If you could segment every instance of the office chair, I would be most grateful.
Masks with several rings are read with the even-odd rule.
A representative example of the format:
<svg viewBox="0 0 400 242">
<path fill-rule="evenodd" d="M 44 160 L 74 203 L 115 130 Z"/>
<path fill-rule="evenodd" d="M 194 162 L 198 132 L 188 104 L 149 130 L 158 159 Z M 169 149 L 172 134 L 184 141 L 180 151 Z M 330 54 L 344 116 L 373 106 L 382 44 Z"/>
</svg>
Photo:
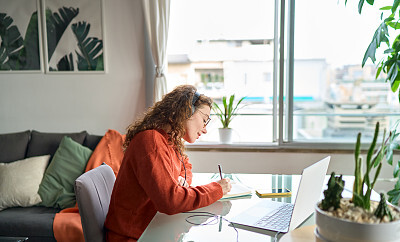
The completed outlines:
<svg viewBox="0 0 400 242">
<path fill-rule="evenodd" d="M 102 165 L 83 174 L 75 180 L 75 192 L 82 224 L 84 237 L 86 242 L 95 241 L 105 241 L 104 223 L 108 212 L 111 195 L 115 180 L 116 179 L 113 171 L 111 167 L 105 164 Z"/>
</svg>

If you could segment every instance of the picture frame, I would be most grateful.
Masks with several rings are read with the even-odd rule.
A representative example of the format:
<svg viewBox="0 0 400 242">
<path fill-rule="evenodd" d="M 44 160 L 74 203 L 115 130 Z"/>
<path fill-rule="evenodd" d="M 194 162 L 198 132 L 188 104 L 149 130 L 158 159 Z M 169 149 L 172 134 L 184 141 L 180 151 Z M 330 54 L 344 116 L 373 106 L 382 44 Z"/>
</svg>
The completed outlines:
<svg viewBox="0 0 400 242">
<path fill-rule="evenodd" d="M 42 30 L 40 12 L 40 0 L 27 1 L 25 0 L 0 0 L 0 28 L 4 28 L 0 30 L 0 73 L 43 73 L 44 69 L 43 61 L 42 38 Z"/>
<path fill-rule="evenodd" d="M 42 0 L 42 11 L 44 53 L 45 73 L 60 73 L 64 74 L 69 73 L 106 73 L 106 65 L 104 37 L 104 5 L 103 0 Z"/>
</svg>

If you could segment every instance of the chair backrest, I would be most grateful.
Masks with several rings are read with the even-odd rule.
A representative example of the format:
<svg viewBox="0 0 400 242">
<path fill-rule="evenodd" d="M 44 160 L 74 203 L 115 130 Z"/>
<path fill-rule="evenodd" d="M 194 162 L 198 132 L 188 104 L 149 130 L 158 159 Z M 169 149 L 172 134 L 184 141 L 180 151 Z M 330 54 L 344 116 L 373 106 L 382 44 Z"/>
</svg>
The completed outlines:
<svg viewBox="0 0 400 242">
<path fill-rule="evenodd" d="M 116 178 L 112 169 L 110 166 L 104 164 L 83 174 L 75 180 L 75 192 L 82 224 L 85 241 L 105 241 L 104 223 L 108 212 L 111 195 L 114 184 Z"/>
</svg>

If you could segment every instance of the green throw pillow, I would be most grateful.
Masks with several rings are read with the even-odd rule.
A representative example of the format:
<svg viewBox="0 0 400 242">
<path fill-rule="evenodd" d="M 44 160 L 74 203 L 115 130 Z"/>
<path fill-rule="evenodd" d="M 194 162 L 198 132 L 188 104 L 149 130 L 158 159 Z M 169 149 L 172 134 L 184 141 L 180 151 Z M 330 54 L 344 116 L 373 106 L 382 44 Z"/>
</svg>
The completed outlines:
<svg viewBox="0 0 400 242">
<path fill-rule="evenodd" d="M 92 151 L 88 148 L 74 141 L 69 137 L 65 136 L 62 140 L 52 160 L 45 173 L 42 181 L 39 187 L 38 193 L 42 200 L 40 205 L 48 207 L 54 207 L 62 209 L 75 206 L 76 200 L 74 190 L 74 183 L 77 177 L 78 177 L 84 172 L 87 162 L 91 155 Z"/>
</svg>

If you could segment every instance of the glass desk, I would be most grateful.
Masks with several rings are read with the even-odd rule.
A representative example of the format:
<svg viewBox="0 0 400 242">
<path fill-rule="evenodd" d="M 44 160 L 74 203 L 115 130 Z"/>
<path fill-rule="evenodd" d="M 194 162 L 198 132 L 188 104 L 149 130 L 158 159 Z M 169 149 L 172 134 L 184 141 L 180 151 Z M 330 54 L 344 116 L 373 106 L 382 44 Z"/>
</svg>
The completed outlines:
<svg viewBox="0 0 400 242">
<path fill-rule="evenodd" d="M 224 176 L 229 177 L 235 182 L 239 182 L 251 188 L 252 190 L 252 195 L 247 197 L 225 200 L 220 200 L 209 206 L 192 211 L 188 213 L 182 213 L 174 215 L 169 215 L 157 213 L 138 241 L 225 241 L 278 241 L 284 234 L 270 231 L 244 228 L 238 226 L 232 227 L 228 221 L 242 211 L 256 203 L 261 199 L 268 199 L 290 203 L 294 203 L 301 175 L 282 175 L 260 174 L 239 174 L 229 175 Z M 260 198 L 254 193 L 257 188 L 287 188 L 292 191 L 292 196 L 288 197 L 272 198 Z M 193 173 L 193 185 L 199 185 L 206 184 L 214 180 L 219 179 L 219 174 L 207 173 Z M 354 178 L 351 176 L 344 176 L 345 184 L 346 188 L 352 189 Z M 313 214 L 299 227 L 316 224 Z M 213 218 L 199 212 L 208 212 L 218 215 Z M 350 197 L 351 193 L 344 191 L 342 196 Z M 330 177 L 326 176 L 325 185 Z M 192 217 L 192 215 L 202 215 Z"/>
</svg>

